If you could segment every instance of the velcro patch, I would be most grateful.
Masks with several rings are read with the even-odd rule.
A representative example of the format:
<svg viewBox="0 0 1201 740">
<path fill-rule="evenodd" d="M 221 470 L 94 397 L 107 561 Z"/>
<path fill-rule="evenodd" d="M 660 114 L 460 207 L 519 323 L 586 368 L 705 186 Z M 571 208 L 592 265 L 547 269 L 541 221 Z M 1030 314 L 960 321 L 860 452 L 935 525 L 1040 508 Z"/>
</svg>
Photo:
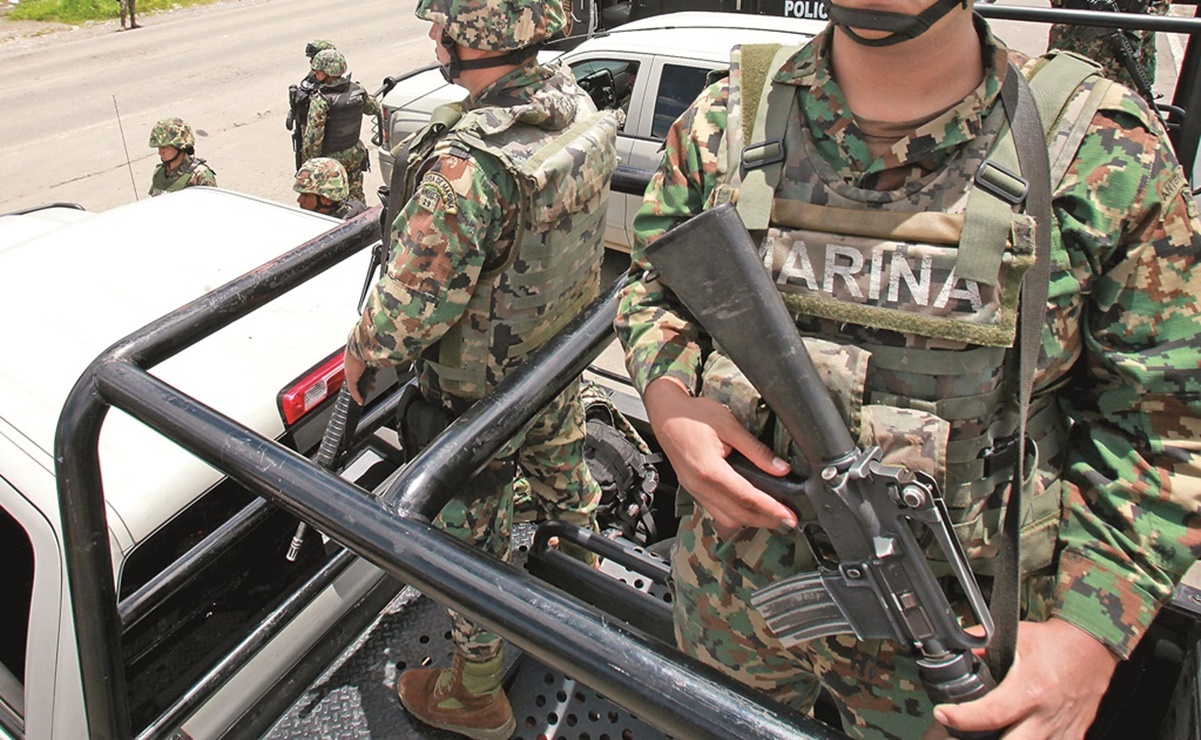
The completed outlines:
<svg viewBox="0 0 1201 740">
<path fill-rule="evenodd" d="M 422 208 L 431 212 L 440 212 L 448 214 L 457 213 L 457 196 L 450 182 L 442 175 L 435 171 L 425 174 L 417 189 L 415 197 Z"/>
</svg>

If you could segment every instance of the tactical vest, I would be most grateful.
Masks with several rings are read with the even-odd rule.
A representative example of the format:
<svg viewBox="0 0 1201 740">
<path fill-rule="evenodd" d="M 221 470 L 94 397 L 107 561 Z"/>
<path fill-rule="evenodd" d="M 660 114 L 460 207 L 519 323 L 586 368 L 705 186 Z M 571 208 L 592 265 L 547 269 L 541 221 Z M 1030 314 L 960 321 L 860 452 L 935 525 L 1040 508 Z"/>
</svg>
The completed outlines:
<svg viewBox="0 0 1201 740">
<path fill-rule="evenodd" d="M 322 150 L 322 156 L 352 148 L 359 142 L 366 92 L 364 88 L 356 82 L 348 79 L 343 79 L 337 83 L 320 86 L 318 93 L 329 105 L 324 131 Z"/>
<path fill-rule="evenodd" d="M 1034 255 L 1033 219 L 1021 211 L 1024 181 L 1016 175 L 1016 148 L 1000 103 L 985 120 L 982 133 L 955 155 L 945 168 L 892 192 L 862 189 L 847 184 L 819 154 L 802 116 L 795 86 L 770 82 L 776 71 L 797 49 L 743 47 L 733 52 L 728 127 L 719 160 L 724 168 L 710 205 L 733 199 L 748 227 L 761 236 L 760 252 L 819 369 L 863 447 L 880 445 L 887 462 L 930 473 L 938 482 L 961 542 L 977 574 L 990 575 L 1015 456 L 1027 451 L 1022 507 L 1022 571 L 1028 573 L 1051 564 L 1060 516 L 1061 465 L 1068 427 L 1049 388 L 1036 389 L 1027 418 L 1028 447 L 1017 440 L 1017 291 Z M 1059 182 L 1111 84 L 1097 76 L 1095 64 L 1061 53 L 1031 66 L 1030 83 L 1047 129 L 1053 183 Z M 754 393 L 726 358 L 715 352 L 704 369 L 705 393 L 726 401 L 746 425 L 761 430 L 765 420 Z M 790 453 L 785 431 L 776 428 L 774 441 L 779 454 Z M 928 554 L 937 572 L 944 557 L 934 550 Z"/>
<path fill-rule="evenodd" d="M 453 399 L 475 400 L 481 397 L 532 351 L 553 336 L 598 294 L 610 178 L 617 165 L 616 138 L 618 115 L 613 111 L 597 111 L 587 94 L 577 90 L 578 110 L 574 123 L 557 133 L 519 122 L 496 124 L 510 119 L 502 109 L 480 108 L 464 112 L 456 105 L 439 107 L 431 116 L 431 124 L 417 134 L 410 145 L 402 201 L 407 201 L 414 193 L 427 160 L 443 156 L 471 157 L 481 155 L 492 157 L 511 174 L 519 189 L 520 230 L 502 263 L 486 267 L 460 321 L 418 359 L 417 368 L 426 387 L 438 389 L 445 403 L 453 407 Z"/>
<path fill-rule="evenodd" d="M 164 193 L 178 191 L 187 187 L 192 175 L 198 167 L 205 164 L 205 159 L 188 156 L 186 161 L 177 169 L 175 175 L 168 176 L 166 163 L 161 163 L 155 168 L 152 178 L 152 184 L 149 194 L 153 197 Z"/>
</svg>

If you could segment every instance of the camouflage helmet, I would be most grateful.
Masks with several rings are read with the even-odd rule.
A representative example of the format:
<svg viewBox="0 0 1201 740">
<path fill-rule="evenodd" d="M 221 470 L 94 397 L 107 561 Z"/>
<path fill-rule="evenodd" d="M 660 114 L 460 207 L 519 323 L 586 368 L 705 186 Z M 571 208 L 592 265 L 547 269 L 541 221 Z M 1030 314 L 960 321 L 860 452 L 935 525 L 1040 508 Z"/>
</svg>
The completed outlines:
<svg viewBox="0 0 1201 740">
<path fill-rule="evenodd" d="M 561 0 L 418 0 L 416 17 L 443 26 L 447 35 L 462 46 L 480 51 L 508 51 L 523 48 L 555 36 L 566 27 L 567 17 Z"/>
<path fill-rule="evenodd" d="M 170 117 L 159 120 L 152 129 L 149 138 L 149 147 L 156 148 L 171 146 L 181 150 L 194 146 L 195 141 L 192 128 L 179 117 Z"/>
<path fill-rule="evenodd" d="M 312 59 L 315 55 L 321 51 L 329 49 L 336 49 L 333 43 L 324 39 L 316 39 L 306 44 L 305 49 L 305 53 L 308 58 Z"/>
<path fill-rule="evenodd" d="M 347 174 L 342 164 L 332 158 L 318 157 L 306 161 L 297 172 L 293 190 L 300 194 L 308 193 L 317 195 L 336 202 L 345 201 L 349 196 L 349 188 Z"/>
<path fill-rule="evenodd" d="M 312 59 L 311 69 L 315 71 L 322 71 L 327 75 L 334 78 L 341 77 L 347 72 L 347 63 L 343 54 L 335 49 L 327 49 L 318 52 Z"/>
</svg>

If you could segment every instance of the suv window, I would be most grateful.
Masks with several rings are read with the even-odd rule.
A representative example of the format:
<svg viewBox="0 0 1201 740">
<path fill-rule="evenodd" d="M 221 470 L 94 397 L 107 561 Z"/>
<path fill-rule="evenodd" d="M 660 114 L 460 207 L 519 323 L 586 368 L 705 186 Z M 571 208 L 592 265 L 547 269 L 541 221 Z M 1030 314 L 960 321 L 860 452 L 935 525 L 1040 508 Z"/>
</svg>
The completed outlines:
<svg viewBox="0 0 1201 740">
<path fill-rule="evenodd" d="M 20 729 L 24 712 L 24 677 L 34 570 L 34 558 L 31 540 L 22 526 L 6 511 L 0 509 L 0 570 L 0 593 L 4 594 L 7 627 L 0 634 L 0 728 Z"/>
<path fill-rule="evenodd" d="M 591 59 L 571 65 L 572 72 L 581 86 L 588 91 L 599 109 L 610 109 L 619 108 L 628 115 L 630 102 L 635 86 L 635 82 L 640 65 L 638 61 L 623 59 Z"/>
<path fill-rule="evenodd" d="M 661 140 L 665 138 L 671 125 L 695 99 L 703 90 L 706 78 L 709 72 L 708 68 L 671 64 L 665 64 L 660 75 L 660 83 L 655 103 L 651 135 L 654 139 Z"/>
</svg>

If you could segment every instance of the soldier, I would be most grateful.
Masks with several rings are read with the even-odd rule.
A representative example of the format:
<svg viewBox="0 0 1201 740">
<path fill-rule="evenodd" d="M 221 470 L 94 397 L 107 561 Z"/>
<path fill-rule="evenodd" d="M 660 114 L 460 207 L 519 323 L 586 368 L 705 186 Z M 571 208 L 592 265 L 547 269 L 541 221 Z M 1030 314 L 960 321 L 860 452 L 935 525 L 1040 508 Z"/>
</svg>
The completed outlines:
<svg viewBox="0 0 1201 740">
<path fill-rule="evenodd" d="M 195 186 L 217 186 L 215 173 L 202 158 L 195 157 L 194 145 L 195 141 L 192 128 L 180 118 L 172 117 L 159 120 L 153 128 L 149 138 L 149 147 L 158 149 L 161 162 L 155 169 L 149 194 L 154 196 Z"/>
<path fill-rule="evenodd" d="M 1060 24 L 1053 24 L 1050 29 L 1048 44 L 1049 48 L 1076 52 L 1100 63 L 1106 76 L 1132 88 L 1149 100 L 1156 76 L 1156 32 Z M 1168 0 L 1068 0 L 1052 0 L 1052 7 L 1061 8 L 1142 14 L 1165 15 L 1169 8 Z M 1126 57 L 1134 69 L 1127 65 Z"/>
<path fill-rule="evenodd" d="M 306 44 L 305 53 L 310 65 L 310 70 L 298 84 L 289 87 L 289 108 L 285 123 L 287 129 L 292 132 L 292 141 L 295 159 L 295 166 L 298 170 L 303 163 L 301 151 L 303 145 L 304 125 L 307 120 L 310 98 L 318 86 L 314 71 L 311 68 L 312 58 L 321 51 L 335 48 L 331 42 L 323 39 L 316 39 Z"/>
<path fill-rule="evenodd" d="M 408 449 L 418 448 L 491 389 L 597 296 L 610 177 L 616 166 L 617 113 L 599 111 L 563 65 L 539 66 L 535 55 L 543 42 L 562 28 L 566 18 L 560 0 L 420 0 L 415 15 L 433 24 L 430 35 L 445 76 L 470 91 L 465 101 L 436 110 L 430 126 L 414 134 L 398 157 L 393 182 L 399 216 L 391 220 L 391 262 L 349 336 L 345 355 L 346 381 L 353 389 L 367 364 L 376 367 L 413 362 L 422 393 L 402 416 Z M 601 493 L 583 461 L 584 415 L 577 379 L 498 454 L 483 472 L 439 513 L 438 524 L 455 536 L 506 560 L 510 557 L 514 486 L 530 486 L 544 513 L 592 529 Z M 507 738 L 516 724 L 501 685 L 503 666 L 500 638 L 455 615 L 453 632 L 456 648 L 451 669 L 411 669 L 400 675 L 397 688 L 402 705 L 423 722 L 477 738 Z"/>
<path fill-rule="evenodd" d="M 300 194 L 297 201 L 302 209 L 348 219 L 366 210 L 365 204 L 349 197 L 349 189 L 345 170 L 340 163 L 331 158 L 319 157 L 311 159 L 302 165 L 297 172 L 293 190 Z"/>
<path fill-rule="evenodd" d="M 142 27 L 136 21 L 136 0 L 119 0 L 120 10 L 120 26 L 121 30 L 126 30 L 128 21 L 128 27 L 130 30 Z"/>
<path fill-rule="evenodd" d="M 683 651 L 804 712 L 824 685 L 839 704 L 845 730 L 858 737 L 946 737 L 946 731 L 1009 731 L 1006 737 L 1083 738 L 1118 661 L 1129 655 L 1195 556 L 1201 409 L 1196 370 L 1201 331 L 1198 217 L 1186 180 L 1159 123 L 1140 97 L 1096 74 L 1096 67 L 1071 54 L 1031 60 L 1007 49 L 960 0 L 852 2 L 830 4 L 831 25 L 800 49 L 738 49 L 728 78 L 709 86 L 668 132 L 663 160 L 635 220 L 634 281 L 622 295 L 617 328 L 654 432 L 696 506 L 682 523 L 672 562 L 676 634 Z M 967 555 L 986 588 L 1009 585 L 1021 595 L 1021 622 L 1015 621 L 1017 658 L 995 690 L 972 703 L 932 706 L 902 645 L 840 634 L 785 647 L 748 601 L 756 590 L 783 577 L 817 569 L 795 513 L 739 476 L 724 459 L 734 449 L 774 476 L 802 464 L 750 385 L 648 268 L 644 246 L 683 219 L 730 200 L 759 241 L 764 262 L 860 445 L 886 449 L 884 463 L 935 475 Z M 1021 576 L 997 564 L 999 531 L 1014 468 L 1021 463 L 1033 474 L 1020 480 Z M 1047 106 L 1050 137 L 1036 123 L 1020 136 L 1002 125 L 1012 104 L 1017 122 L 1033 109 L 1022 93 L 1025 76 Z M 1020 289 L 1036 336 L 1018 329 L 1018 286 L 1036 248 L 1042 242 L 1051 253 Z M 1019 409 L 1020 368 L 1034 372 L 1029 414 Z M 1010 179 L 996 165 L 1017 157 L 1023 179 Z M 1050 175 L 1025 163 L 1050 148 Z M 689 246 L 704 261 L 707 243 Z"/>
<path fill-rule="evenodd" d="M 349 179 L 351 197 L 364 201 L 363 172 L 370 167 L 366 149 L 359 139 L 361 129 L 362 117 L 379 115 L 381 111 L 379 103 L 348 75 L 345 57 L 338 50 L 326 49 L 315 54 L 312 60 L 312 71 L 319 85 L 311 98 L 303 134 L 301 153 L 303 160 L 324 156 L 338 160 L 346 169 Z"/>
</svg>

